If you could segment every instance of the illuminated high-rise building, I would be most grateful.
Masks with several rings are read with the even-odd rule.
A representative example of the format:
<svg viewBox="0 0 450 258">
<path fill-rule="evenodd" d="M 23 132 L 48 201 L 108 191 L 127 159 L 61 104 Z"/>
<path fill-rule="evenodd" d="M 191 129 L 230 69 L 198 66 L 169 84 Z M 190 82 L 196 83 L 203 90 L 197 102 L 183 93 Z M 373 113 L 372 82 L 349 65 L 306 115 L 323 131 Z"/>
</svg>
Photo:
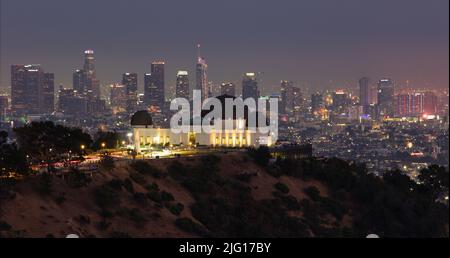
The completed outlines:
<svg viewBox="0 0 450 258">
<path fill-rule="evenodd" d="M 258 89 L 258 85 L 256 75 L 255 73 L 246 73 L 243 78 L 242 85 L 242 95 L 244 100 L 248 98 L 252 98 L 256 101 L 258 100 L 260 95 Z"/>
<path fill-rule="evenodd" d="M 0 95 L 0 121 L 4 121 L 6 116 L 8 107 L 9 107 L 9 100 L 7 96 L 5 95 Z"/>
<path fill-rule="evenodd" d="M 311 95 L 311 113 L 314 113 L 312 114 L 319 112 L 323 107 L 324 109 L 324 103 L 323 96 L 322 94 L 317 92 Z"/>
<path fill-rule="evenodd" d="M 360 106 L 362 106 L 364 115 L 365 114 L 369 114 L 369 108 L 371 103 L 370 92 L 370 80 L 368 77 L 364 77 L 359 80 L 359 88 Z"/>
<path fill-rule="evenodd" d="M 145 75 L 144 80 L 144 84 L 145 104 L 148 106 L 158 107 L 160 109 L 164 107 L 165 101 L 165 82 L 164 71 L 165 61 L 156 61 L 151 63 L 151 73 Z"/>
<path fill-rule="evenodd" d="M 280 105 L 280 109 L 281 113 L 290 114 L 293 110 L 293 82 L 291 81 L 282 80 L 281 83 Z"/>
<path fill-rule="evenodd" d="M 80 94 L 84 93 L 86 89 L 85 84 L 86 83 L 84 70 L 83 70 L 77 69 L 79 70 L 75 70 L 73 74 L 73 90 L 77 91 Z"/>
<path fill-rule="evenodd" d="M 390 79 L 384 78 L 380 80 L 379 80 L 377 84 L 377 97 L 378 109 L 380 113 L 381 116 L 387 116 L 391 117 L 393 116 L 395 112 L 395 108 L 394 104 L 395 98 L 394 94 L 395 94 L 394 82 Z"/>
<path fill-rule="evenodd" d="M 200 44 L 198 44 L 198 53 L 196 65 L 196 85 L 195 89 L 201 91 L 201 95 L 203 100 L 207 99 L 207 98 L 211 97 L 211 91 L 208 80 L 207 74 L 208 66 L 205 59 L 200 55 Z"/>
<path fill-rule="evenodd" d="M 45 73 L 40 65 L 11 65 L 11 101 L 13 113 L 17 115 L 38 114 L 49 113 L 53 112 L 54 100 L 54 75 L 50 73 Z"/>
<path fill-rule="evenodd" d="M 188 72 L 186 71 L 178 71 L 176 78 L 176 98 L 182 98 L 189 99 L 189 94 L 190 96 L 189 89 L 189 79 Z"/>
<path fill-rule="evenodd" d="M 100 83 L 96 76 L 95 64 L 94 51 L 92 50 L 85 50 L 84 53 L 84 67 L 83 65 L 84 76 L 85 84 L 84 82 L 85 91 L 87 91 L 92 92 L 93 97 L 99 98 L 100 96 Z"/>
<path fill-rule="evenodd" d="M 434 92 L 428 91 L 424 93 L 424 102 L 423 113 L 427 115 L 436 115 L 438 112 L 438 98 Z"/>
<path fill-rule="evenodd" d="M 55 95 L 54 78 L 54 74 L 52 73 L 44 73 L 44 78 L 42 94 L 41 99 L 41 112 L 44 113 L 49 114 L 53 112 L 54 112 L 55 106 Z"/>
<path fill-rule="evenodd" d="M 236 95 L 236 88 L 234 83 L 228 82 L 226 82 L 221 84 L 221 95 L 237 96 Z"/>
<path fill-rule="evenodd" d="M 114 84 L 110 86 L 110 102 L 113 113 L 118 113 L 125 112 L 127 109 L 127 103 L 128 99 L 127 88 L 125 85 L 119 84 Z"/>
<path fill-rule="evenodd" d="M 122 85 L 124 85 L 126 90 L 127 97 L 126 102 L 126 109 L 130 114 L 136 111 L 137 111 L 138 97 L 138 77 L 137 73 L 124 73 L 122 76 Z"/>
</svg>

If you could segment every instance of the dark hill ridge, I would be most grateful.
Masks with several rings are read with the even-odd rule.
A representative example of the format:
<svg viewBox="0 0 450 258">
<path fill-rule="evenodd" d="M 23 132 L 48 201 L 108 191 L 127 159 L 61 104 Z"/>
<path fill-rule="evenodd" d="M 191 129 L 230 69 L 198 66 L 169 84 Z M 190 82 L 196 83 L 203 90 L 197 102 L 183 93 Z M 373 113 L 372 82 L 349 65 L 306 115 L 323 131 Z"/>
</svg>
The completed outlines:
<svg viewBox="0 0 450 258">
<path fill-rule="evenodd" d="M 39 176 L 19 181 L 8 194 L 2 194 L 0 206 L 0 237 L 64 237 L 68 234 L 74 233 L 84 237 L 305 237 L 364 237 L 371 232 L 387 237 L 448 237 L 448 206 L 431 200 L 436 194 L 433 189 L 416 185 L 398 173 L 387 176 L 385 180 L 366 175 L 363 168 L 337 159 L 323 160 L 312 159 L 294 160 L 279 160 L 272 164 L 259 152 L 249 152 L 249 154 L 233 153 L 211 156 L 160 160 L 140 161 L 127 165 L 106 166 L 89 176 L 75 170 L 61 177 Z"/>
</svg>

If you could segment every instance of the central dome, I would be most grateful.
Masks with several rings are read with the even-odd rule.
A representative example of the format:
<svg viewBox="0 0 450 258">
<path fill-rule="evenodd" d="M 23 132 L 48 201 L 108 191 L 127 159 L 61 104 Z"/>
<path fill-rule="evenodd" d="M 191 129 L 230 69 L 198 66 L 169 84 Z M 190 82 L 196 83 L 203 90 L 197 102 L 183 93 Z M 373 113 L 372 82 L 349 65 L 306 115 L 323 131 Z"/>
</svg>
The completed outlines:
<svg viewBox="0 0 450 258">
<path fill-rule="evenodd" d="M 142 110 L 137 112 L 132 116 L 131 121 L 131 126 L 144 126 L 146 127 L 151 126 L 153 125 L 152 120 L 152 118 L 149 112 L 145 110 Z"/>
</svg>

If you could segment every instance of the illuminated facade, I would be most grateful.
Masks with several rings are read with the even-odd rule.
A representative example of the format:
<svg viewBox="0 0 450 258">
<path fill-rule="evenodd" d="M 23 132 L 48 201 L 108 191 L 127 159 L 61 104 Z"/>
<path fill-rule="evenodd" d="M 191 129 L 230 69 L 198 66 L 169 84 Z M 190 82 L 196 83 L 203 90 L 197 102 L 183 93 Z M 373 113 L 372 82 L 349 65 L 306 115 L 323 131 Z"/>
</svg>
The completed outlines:
<svg viewBox="0 0 450 258">
<path fill-rule="evenodd" d="M 148 111 L 138 111 L 133 116 L 131 120 L 131 124 L 133 131 L 133 137 L 135 148 L 138 153 L 144 152 L 150 150 L 156 146 L 198 146 L 221 147 L 246 147 L 264 145 L 272 146 L 275 143 L 271 133 L 262 133 L 258 130 L 251 130 L 249 129 L 245 118 L 225 118 L 214 121 L 214 123 L 222 124 L 222 129 L 213 129 L 210 133 L 203 130 L 199 133 L 192 131 L 185 133 L 175 133 L 169 128 L 159 128 L 153 125 L 152 117 Z M 233 129 L 225 129 L 225 121 L 231 122 Z M 201 114 L 206 116 L 206 113 Z"/>
</svg>

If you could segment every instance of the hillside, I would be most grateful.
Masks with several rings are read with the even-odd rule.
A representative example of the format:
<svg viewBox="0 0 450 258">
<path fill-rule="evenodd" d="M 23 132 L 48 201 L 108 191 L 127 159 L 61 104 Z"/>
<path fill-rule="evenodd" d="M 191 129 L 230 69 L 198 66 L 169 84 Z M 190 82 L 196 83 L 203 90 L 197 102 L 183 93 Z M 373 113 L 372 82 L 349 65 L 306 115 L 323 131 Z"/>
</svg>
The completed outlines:
<svg viewBox="0 0 450 258">
<path fill-rule="evenodd" d="M 375 215 L 381 221 L 373 222 L 372 214 L 375 208 L 385 209 L 382 205 L 377 208 L 367 201 L 368 206 L 353 196 L 355 187 L 351 181 L 358 168 L 344 162 L 329 165 L 331 161 L 310 160 L 300 161 L 293 166 L 287 161 L 273 165 L 262 164 L 260 157 L 239 153 L 230 153 L 211 156 L 154 160 L 115 164 L 105 163 L 100 170 L 87 175 L 76 170 L 62 176 L 37 176 L 18 181 L 14 187 L 1 197 L 0 210 L 0 237 L 62 237 L 74 233 L 84 237 L 301 237 L 364 237 L 369 232 L 388 236 L 421 236 L 428 234 L 435 236 L 448 236 L 448 206 L 440 205 L 431 208 L 434 217 L 447 214 L 447 220 L 442 224 L 425 224 L 436 228 L 414 228 L 407 232 L 402 228 L 411 227 L 409 220 L 398 226 L 396 220 L 405 214 L 386 214 L 387 210 Z M 337 171 L 343 169 L 351 172 L 345 177 L 346 173 L 338 173 L 343 181 L 333 180 L 321 174 L 330 166 Z M 431 214 L 421 214 L 421 223 L 434 223 L 427 220 Z M 367 198 L 373 197 L 368 186 L 373 183 L 369 183 L 361 189 L 367 191 Z M 391 218 L 392 225 L 385 218 Z"/>
</svg>

